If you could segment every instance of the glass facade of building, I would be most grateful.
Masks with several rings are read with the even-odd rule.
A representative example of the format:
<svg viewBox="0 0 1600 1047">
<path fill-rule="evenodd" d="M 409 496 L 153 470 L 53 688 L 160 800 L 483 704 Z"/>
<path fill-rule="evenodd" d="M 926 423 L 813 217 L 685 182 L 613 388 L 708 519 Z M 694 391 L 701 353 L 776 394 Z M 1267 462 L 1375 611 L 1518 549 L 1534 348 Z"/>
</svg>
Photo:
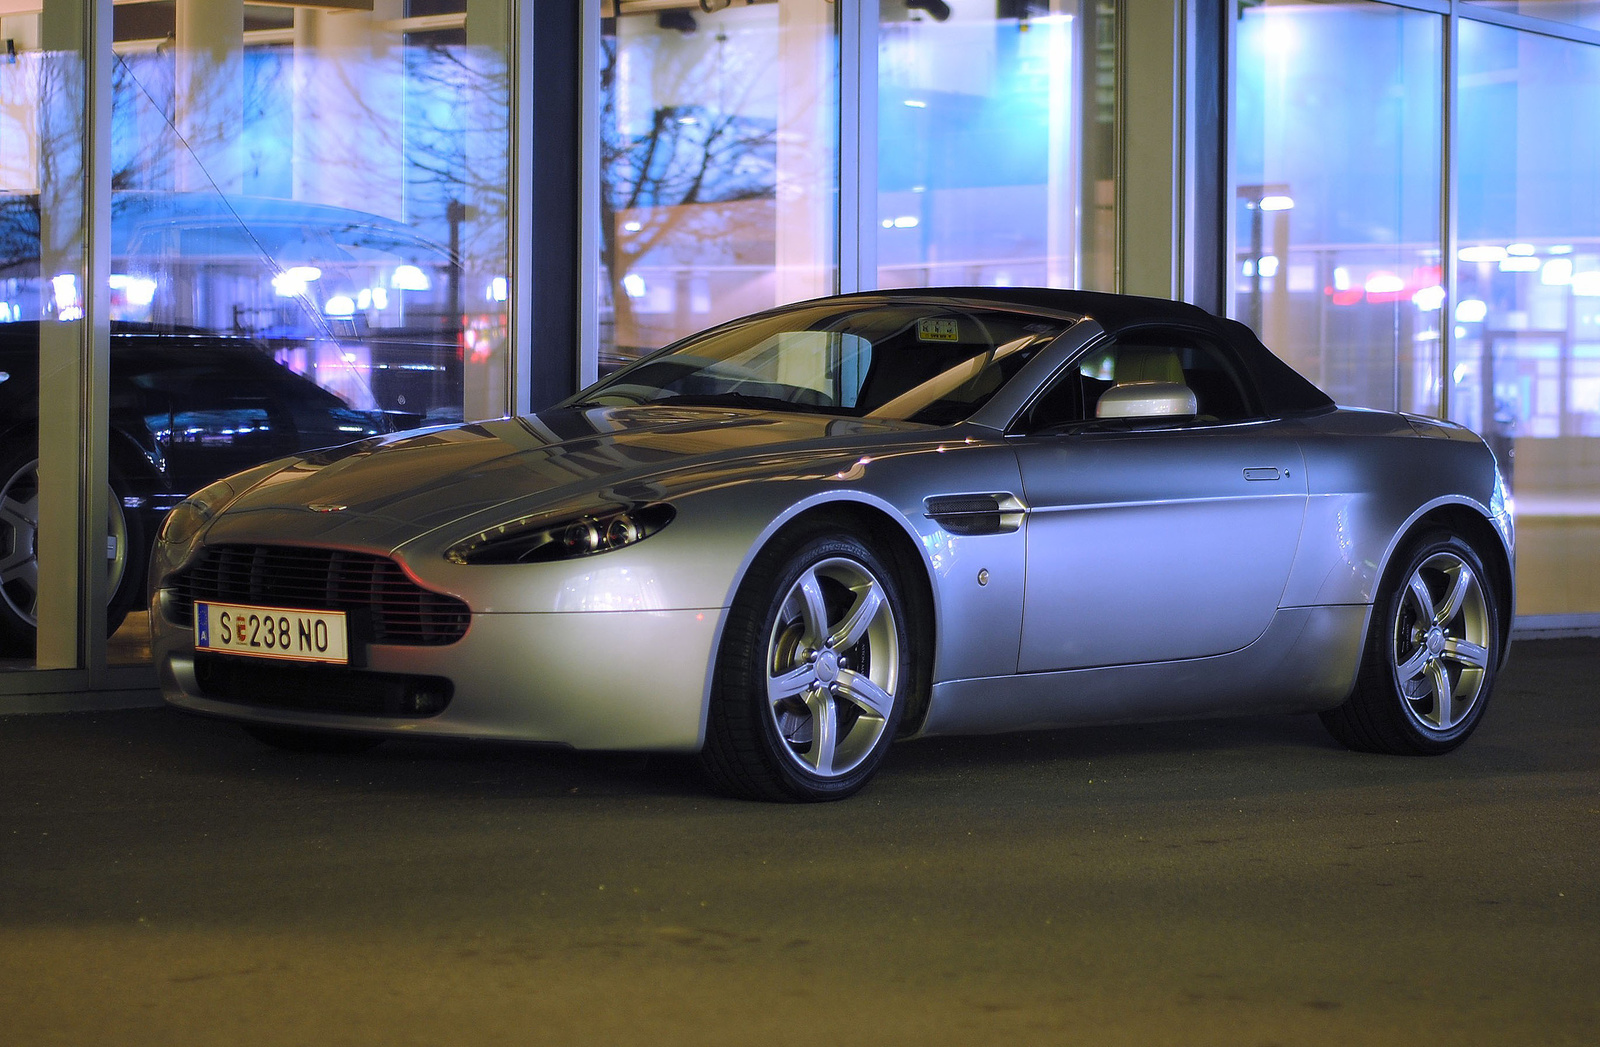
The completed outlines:
<svg viewBox="0 0 1600 1047">
<path fill-rule="evenodd" d="M 836 288 L 839 94 L 837 5 L 821 0 L 799 0 L 746 6 L 636 5 L 623 0 L 603 22 L 601 37 L 600 220 L 601 232 L 600 371 L 607 371 L 630 358 L 718 322 L 783 303 L 830 293 Z"/>
<path fill-rule="evenodd" d="M 1023 5 L 978 0 L 950 0 L 947 18 L 925 16 L 929 9 L 897 3 L 880 4 L 877 56 L 877 283 L 880 287 L 1025 285 L 1110 288 L 1109 207 L 1095 205 L 1110 192 L 1109 127 L 1113 118 L 1112 91 L 1096 89 L 1096 78 L 1114 58 L 1115 48 L 1097 48 L 1101 28 L 1113 28 L 1110 11 L 1063 0 Z"/>
<path fill-rule="evenodd" d="M 1592 116 L 1600 100 L 1600 46 L 1465 20 L 1461 26 L 1457 94 L 1459 110 L 1459 201 L 1450 416 L 1486 436 L 1510 471 L 1519 527 L 1519 611 L 1524 614 L 1584 614 L 1600 609 L 1600 124 Z"/>
<path fill-rule="evenodd" d="M 1128 275 L 1190 268 L 1172 287 L 1217 287 L 1211 307 L 1250 322 L 1277 351 L 1343 403 L 1452 418 L 1485 435 L 1512 477 L 1520 534 L 1519 611 L 1526 619 L 1600 629 L 1600 154 L 1600 4 L 1592 0 L 1236 1 L 1214 23 L 1123 0 L 584 0 L 571 66 L 535 69 L 532 25 L 547 13 L 523 0 L 333 0 L 255 5 L 233 0 L 0 0 L 0 640 L 0 667 L 29 671 L 0 674 L 0 693 L 149 687 L 139 612 L 142 553 L 165 508 L 210 478 L 300 448 L 408 426 L 504 414 L 530 402 L 526 370 L 593 375 L 718 321 L 785 302 L 870 287 L 1043 285 L 1163 293 Z M 1153 263 L 1132 227 L 1150 229 L 1152 130 L 1171 135 L 1173 241 Z M 530 322 L 532 271 L 585 273 L 568 327 Z M 533 199 L 578 217 L 577 249 L 528 235 Z M 576 136 L 529 117 L 567 77 Z M 1227 258 L 1225 279 L 1192 277 L 1211 258 Z M 88 622 L 123 622 L 109 643 Z"/>
<path fill-rule="evenodd" d="M 90 587 L 100 603 L 128 577 L 127 560 L 133 536 L 115 497 L 81 483 L 78 472 L 87 433 L 94 423 L 78 397 L 87 361 L 79 349 L 86 336 L 85 303 L 96 284 L 88 248 L 99 200 L 87 182 L 90 79 L 89 37 L 83 8 L 54 0 L 25 21 L 10 15 L 1 23 L 7 43 L 0 65 L 0 377 L 0 645 L 8 666 L 73 666 L 79 660 L 71 629 L 55 630 L 48 623 L 77 617 L 75 590 L 68 590 L 86 559 L 98 585 Z M 96 512 L 104 558 L 84 556 L 77 520 Z M 54 322 L 43 326 L 26 315 L 46 290 L 55 303 Z M 19 54 L 14 34 L 24 35 L 24 48 Z M 48 624 L 35 641 L 36 622 Z"/>
<path fill-rule="evenodd" d="M 1108 3 L 1081 9 L 1077 0 L 883 2 L 862 46 L 873 48 L 872 60 L 845 65 L 843 21 L 858 5 L 805 0 L 729 5 L 624 1 L 602 7 L 599 67 L 600 268 L 598 302 L 599 372 L 705 326 L 774 305 L 849 289 L 964 284 L 1112 287 L 1111 231 L 1114 16 Z M 841 163 L 843 137 L 870 133 L 865 153 L 848 171 Z M 844 225 L 844 196 L 860 196 L 861 223 Z M 852 278 L 839 263 L 844 250 L 870 261 Z"/>
<path fill-rule="evenodd" d="M 1259 329 L 1265 341 L 1343 403 L 1452 418 L 1483 435 L 1511 479 L 1519 528 L 1518 612 L 1524 617 L 1578 615 L 1600 620 L 1600 330 L 1600 127 L 1589 114 L 1600 99 L 1600 40 L 1593 31 L 1596 5 L 1583 3 L 1458 4 L 1455 15 L 1363 1 L 1348 4 L 1241 3 L 1236 38 L 1234 314 Z"/>
<path fill-rule="evenodd" d="M 1444 18 L 1360 0 L 1351 3 L 1253 6 L 1243 10 L 1238 25 L 1234 211 L 1236 248 L 1234 315 L 1256 329 L 1267 343 L 1342 404 L 1437 414 L 1440 402 L 1440 321 L 1445 297 L 1441 264 L 1441 58 Z"/>
<path fill-rule="evenodd" d="M 348 4 L 258 6 L 223 0 L 84 5 L 7 0 L 0 78 L 0 322 L 6 387 L 35 389 L 40 402 L 6 409 L 0 498 L 0 656 L 10 665 L 130 664 L 148 662 L 141 584 L 146 551 L 164 510 L 196 488 L 241 468 L 300 449 L 436 422 L 505 413 L 507 398 L 511 8 L 499 0 L 353 0 Z M 47 381 L 65 368 L 82 369 L 87 388 L 104 383 L 104 470 L 107 481 L 108 617 L 117 630 L 106 650 L 71 642 L 47 657 L 49 624 L 69 609 L 49 579 L 71 579 L 75 563 L 49 563 L 56 533 L 78 530 L 52 508 L 50 494 L 71 478 L 50 473 L 50 416 L 57 400 L 85 392 Z M 84 19 L 95 19 L 111 46 L 55 47 L 84 39 Z M 106 227 L 97 241 L 79 214 L 86 192 Z"/>
</svg>

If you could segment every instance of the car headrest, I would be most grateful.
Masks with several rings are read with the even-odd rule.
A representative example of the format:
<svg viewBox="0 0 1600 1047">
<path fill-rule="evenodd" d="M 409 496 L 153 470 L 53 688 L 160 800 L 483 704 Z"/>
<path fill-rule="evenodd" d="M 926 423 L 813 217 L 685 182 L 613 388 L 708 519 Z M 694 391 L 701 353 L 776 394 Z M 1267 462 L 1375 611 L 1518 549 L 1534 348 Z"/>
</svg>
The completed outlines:
<svg viewBox="0 0 1600 1047">
<path fill-rule="evenodd" d="M 1180 383 L 1141 381 L 1139 382 L 1119 383 L 1101 395 L 1096 406 L 1096 418 L 1101 419 L 1137 419 L 1184 418 L 1196 416 L 1198 404 L 1195 395 L 1188 387 Z"/>
<path fill-rule="evenodd" d="M 1125 347 L 1118 350 L 1115 361 L 1114 380 L 1119 384 L 1138 382 L 1160 382 L 1178 384 L 1184 384 L 1184 376 L 1176 350 L 1162 348 Z"/>
</svg>

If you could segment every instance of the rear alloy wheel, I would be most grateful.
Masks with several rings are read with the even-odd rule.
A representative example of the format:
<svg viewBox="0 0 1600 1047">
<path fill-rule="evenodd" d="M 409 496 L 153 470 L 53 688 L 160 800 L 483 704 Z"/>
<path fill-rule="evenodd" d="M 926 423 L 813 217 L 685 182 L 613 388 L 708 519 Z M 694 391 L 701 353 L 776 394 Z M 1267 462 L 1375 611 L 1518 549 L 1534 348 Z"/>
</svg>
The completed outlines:
<svg viewBox="0 0 1600 1047">
<path fill-rule="evenodd" d="M 1322 718 L 1336 738 L 1359 750 L 1409 754 L 1438 754 L 1457 748 L 1477 727 L 1492 689 L 1499 653 L 1499 609 L 1494 591 L 1478 554 L 1461 539 L 1441 532 L 1424 537 L 1409 548 L 1376 606 L 1360 680 L 1351 699 Z"/>
<path fill-rule="evenodd" d="M 826 535 L 803 542 L 789 555 L 758 558 L 731 611 L 719 661 L 702 764 L 716 783 L 730 793 L 757 799 L 810 801 L 840 799 L 858 790 L 874 773 L 892 742 L 911 678 L 906 604 L 892 570 L 854 536 Z"/>
<path fill-rule="evenodd" d="M 38 553 L 39 483 L 37 458 L 18 454 L 0 459 L 0 653 L 27 654 L 34 649 L 39 589 Z M 139 519 L 123 509 L 118 479 L 114 473 L 107 495 L 107 552 L 108 634 L 115 631 L 132 607 L 137 595 L 134 590 L 143 572 L 142 537 Z"/>
</svg>

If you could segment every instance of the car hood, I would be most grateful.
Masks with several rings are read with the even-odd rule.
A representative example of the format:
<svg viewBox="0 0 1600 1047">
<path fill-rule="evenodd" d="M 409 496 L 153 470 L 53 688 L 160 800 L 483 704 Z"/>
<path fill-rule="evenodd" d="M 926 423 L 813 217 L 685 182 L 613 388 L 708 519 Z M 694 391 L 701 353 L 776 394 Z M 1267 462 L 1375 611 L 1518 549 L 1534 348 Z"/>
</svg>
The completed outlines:
<svg viewBox="0 0 1600 1047">
<path fill-rule="evenodd" d="M 346 522 L 365 521 L 364 538 L 377 539 L 374 524 L 395 544 L 501 505 L 517 515 L 574 502 L 663 498 L 744 474 L 752 478 L 793 470 L 799 460 L 812 472 L 829 470 L 831 461 L 883 443 L 917 439 L 931 430 L 922 424 L 727 409 L 658 407 L 555 410 L 535 416 L 453 426 L 382 437 L 307 455 L 266 478 L 232 501 L 210 539 L 216 541 L 258 514 L 272 514 L 273 535 L 292 540 L 328 534 Z"/>
</svg>

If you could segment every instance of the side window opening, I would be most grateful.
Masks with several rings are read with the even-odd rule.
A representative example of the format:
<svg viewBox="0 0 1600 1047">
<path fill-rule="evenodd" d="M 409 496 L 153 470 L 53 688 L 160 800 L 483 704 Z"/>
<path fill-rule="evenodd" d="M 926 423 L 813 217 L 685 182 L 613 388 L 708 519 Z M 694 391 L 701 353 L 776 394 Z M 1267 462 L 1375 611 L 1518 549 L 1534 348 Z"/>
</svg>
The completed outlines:
<svg viewBox="0 0 1600 1047">
<path fill-rule="evenodd" d="M 1243 382 L 1225 354 L 1209 343 L 1200 342 L 1178 350 L 1184 382 L 1195 394 L 1198 402 L 1198 418 L 1203 421 L 1236 422 L 1261 417 L 1261 412 L 1255 408 Z"/>
<path fill-rule="evenodd" d="M 1112 388 L 1140 383 L 1162 383 L 1186 387 L 1195 397 L 1196 413 L 1191 424 L 1231 423 L 1262 417 L 1227 354 L 1212 341 L 1190 332 L 1145 329 L 1092 349 L 1067 368 L 1029 408 L 1021 424 L 1022 431 L 1034 431 L 1094 421 L 1101 398 Z"/>
</svg>

